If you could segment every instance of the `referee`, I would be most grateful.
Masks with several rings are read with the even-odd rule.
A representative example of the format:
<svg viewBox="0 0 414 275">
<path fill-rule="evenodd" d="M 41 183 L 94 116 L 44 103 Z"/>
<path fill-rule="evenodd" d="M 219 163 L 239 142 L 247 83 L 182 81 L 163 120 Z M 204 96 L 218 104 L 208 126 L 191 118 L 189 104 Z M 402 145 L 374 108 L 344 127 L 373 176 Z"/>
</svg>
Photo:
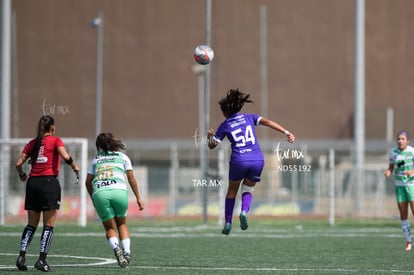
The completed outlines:
<svg viewBox="0 0 414 275">
<path fill-rule="evenodd" d="M 24 148 L 16 163 L 16 168 L 21 181 L 27 181 L 26 188 L 25 205 L 28 215 L 28 223 L 24 229 L 22 234 L 19 255 L 16 261 L 16 265 L 19 270 L 27 271 L 27 267 L 25 263 L 25 258 L 26 252 L 32 240 L 42 213 L 43 219 L 43 229 L 40 241 L 40 247 L 39 258 L 33 267 L 44 272 L 49 272 L 50 268 L 46 261 L 47 255 L 52 241 L 54 228 L 58 210 L 61 202 L 61 188 L 57 178 L 59 171 L 61 157 L 72 168 L 75 173 L 79 173 L 79 168 L 67 151 L 60 137 L 54 136 L 55 130 L 55 125 L 54 120 L 51 116 L 45 115 L 39 119 L 37 130 L 37 136 L 28 143 Z M 29 175 L 24 172 L 22 166 L 28 160 L 31 165 L 31 169 Z"/>
</svg>

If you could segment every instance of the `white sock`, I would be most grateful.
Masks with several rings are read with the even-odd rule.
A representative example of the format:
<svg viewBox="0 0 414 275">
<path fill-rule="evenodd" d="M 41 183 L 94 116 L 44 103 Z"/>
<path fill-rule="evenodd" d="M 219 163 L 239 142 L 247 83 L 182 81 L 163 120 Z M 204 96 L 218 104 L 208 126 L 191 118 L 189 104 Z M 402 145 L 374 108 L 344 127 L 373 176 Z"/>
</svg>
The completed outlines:
<svg viewBox="0 0 414 275">
<path fill-rule="evenodd" d="M 127 254 L 130 254 L 130 238 L 126 238 L 122 240 L 121 241 L 123 249 L 123 252 Z"/>
<path fill-rule="evenodd" d="M 119 247 L 119 241 L 117 237 L 112 237 L 108 239 L 109 246 L 110 246 L 112 250 L 116 248 L 117 247 Z"/>
<path fill-rule="evenodd" d="M 408 220 L 401 220 L 401 227 L 403 231 L 404 235 L 405 238 L 407 242 L 412 242 L 410 230 L 410 224 Z"/>
</svg>

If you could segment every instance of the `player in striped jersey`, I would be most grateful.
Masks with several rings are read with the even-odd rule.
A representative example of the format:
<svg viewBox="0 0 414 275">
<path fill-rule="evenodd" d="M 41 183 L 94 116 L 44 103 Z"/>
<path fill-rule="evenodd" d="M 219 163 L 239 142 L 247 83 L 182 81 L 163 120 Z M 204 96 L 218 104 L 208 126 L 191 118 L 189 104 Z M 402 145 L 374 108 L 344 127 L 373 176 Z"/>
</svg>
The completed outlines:
<svg viewBox="0 0 414 275">
<path fill-rule="evenodd" d="M 245 114 L 239 113 L 245 103 L 251 103 L 250 95 L 242 93 L 237 89 L 230 89 L 225 97 L 220 100 L 219 103 L 221 110 L 226 119 L 219 126 L 216 133 L 211 129 L 208 133 L 208 145 L 210 149 L 213 149 L 226 137 L 230 140 L 232 151 L 229 172 L 229 185 L 225 202 L 225 225 L 222 231 L 222 234 L 228 235 L 232 228 L 232 218 L 236 195 L 241 184 L 242 202 L 242 209 L 239 217 L 241 230 L 245 230 L 248 228 L 247 217 L 252 200 L 252 194 L 254 187 L 261 179 L 261 175 L 264 165 L 264 158 L 256 136 L 255 126 L 262 125 L 269 127 L 286 135 L 288 142 L 293 143 L 295 139 L 295 136 L 277 123 L 256 114 Z"/>
<path fill-rule="evenodd" d="M 412 240 L 410 232 L 410 224 L 408 220 L 409 210 L 409 206 L 414 215 L 414 165 L 413 167 L 414 159 L 414 148 L 409 145 L 409 135 L 406 131 L 402 131 L 397 134 L 397 141 L 396 139 L 397 146 L 390 151 L 389 158 L 389 166 L 384 175 L 388 178 L 394 170 L 395 175 L 395 182 L 396 198 L 400 215 L 400 222 L 406 241 L 405 251 L 410 251 L 412 248 Z"/>
<path fill-rule="evenodd" d="M 120 151 L 126 148 L 121 141 L 115 139 L 111 133 L 101 133 L 96 140 L 96 147 L 98 152 L 93 159 L 89 167 L 86 182 L 87 189 L 105 229 L 107 238 L 110 246 L 113 250 L 119 265 L 124 268 L 129 264 L 130 258 L 130 233 L 126 224 L 126 220 L 128 205 L 128 193 L 125 176 L 136 198 L 139 210 L 144 210 L 144 204 L 140 197 L 138 185 L 133 173 L 133 169 L 129 157 Z"/>
</svg>

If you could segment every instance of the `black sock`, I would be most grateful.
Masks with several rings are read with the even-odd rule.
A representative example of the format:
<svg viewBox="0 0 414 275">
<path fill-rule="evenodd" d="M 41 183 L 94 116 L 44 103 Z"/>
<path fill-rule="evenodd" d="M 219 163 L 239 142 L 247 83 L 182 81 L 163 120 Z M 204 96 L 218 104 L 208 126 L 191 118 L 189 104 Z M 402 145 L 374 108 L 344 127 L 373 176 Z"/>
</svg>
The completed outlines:
<svg viewBox="0 0 414 275">
<path fill-rule="evenodd" d="M 40 242 L 40 254 L 39 259 L 43 261 L 45 261 L 48 252 L 52 241 L 53 235 L 53 227 L 45 226 L 43 229 Z"/>
<path fill-rule="evenodd" d="M 26 226 L 22 234 L 21 240 L 20 251 L 19 255 L 21 256 L 25 256 L 27 250 L 33 238 L 34 234 L 37 228 L 30 225 L 26 225 Z"/>
</svg>

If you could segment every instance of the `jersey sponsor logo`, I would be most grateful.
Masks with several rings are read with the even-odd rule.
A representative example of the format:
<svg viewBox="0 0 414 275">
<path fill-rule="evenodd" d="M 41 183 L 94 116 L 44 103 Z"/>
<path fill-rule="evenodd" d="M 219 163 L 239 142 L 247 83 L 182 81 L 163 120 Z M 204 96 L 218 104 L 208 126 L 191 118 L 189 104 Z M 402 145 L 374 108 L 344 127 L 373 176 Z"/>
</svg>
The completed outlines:
<svg viewBox="0 0 414 275">
<path fill-rule="evenodd" d="M 107 160 L 110 159 L 108 160 L 113 160 L 117 157 L 120 156 L 119 152 L 104 152 L 102 153 L 103 152 L 96 154 L 94 158 L 97 159 Z"/>
<path fill-rule="evenodd" d="M 245 124 L 246 122 L 244 119 L 243 121 L 237 122 L 230 124 L 230 127 L 233 128 L 234 128 L 241 125 Z"/>
<path fill-rule="evenodd" d="M 48 162 L 48 158 L 45 156 L 39 156 L 36 161 L 36 163 L 47 163 Z"/>
<path fill-rule="evenodd" d="M 109 162 L 115 162 L 116 158 L 114 157 L 107 157 L 105 158 L 99 158 L 96 163 Z"/>
<path fill-rule="evenodd" d="M 36 162 L 37 163 L 47 163 L 48 161 L 48 159 L 45 155 L 44 157 L 45 145 L 41 145 L 38 152 L 38 156 Z"/>
<path fill-rule="evenodd" d="M 242 115 L 235 117 L 232 119 L 236 122 L 231 123 L 230 126 L 232 128 L 234 128 L 247 123 L 246 122 L 246 121 L 244 116 Z"/>
<path fill-rule="evenodd" d="M 104 181 L 101 182 L 97 183 L 96 184 L 96 188 L 99 188 L 109 186 L 117 183 L 117 181 L 115 180 L 108 180 Z"/>
</svg>

